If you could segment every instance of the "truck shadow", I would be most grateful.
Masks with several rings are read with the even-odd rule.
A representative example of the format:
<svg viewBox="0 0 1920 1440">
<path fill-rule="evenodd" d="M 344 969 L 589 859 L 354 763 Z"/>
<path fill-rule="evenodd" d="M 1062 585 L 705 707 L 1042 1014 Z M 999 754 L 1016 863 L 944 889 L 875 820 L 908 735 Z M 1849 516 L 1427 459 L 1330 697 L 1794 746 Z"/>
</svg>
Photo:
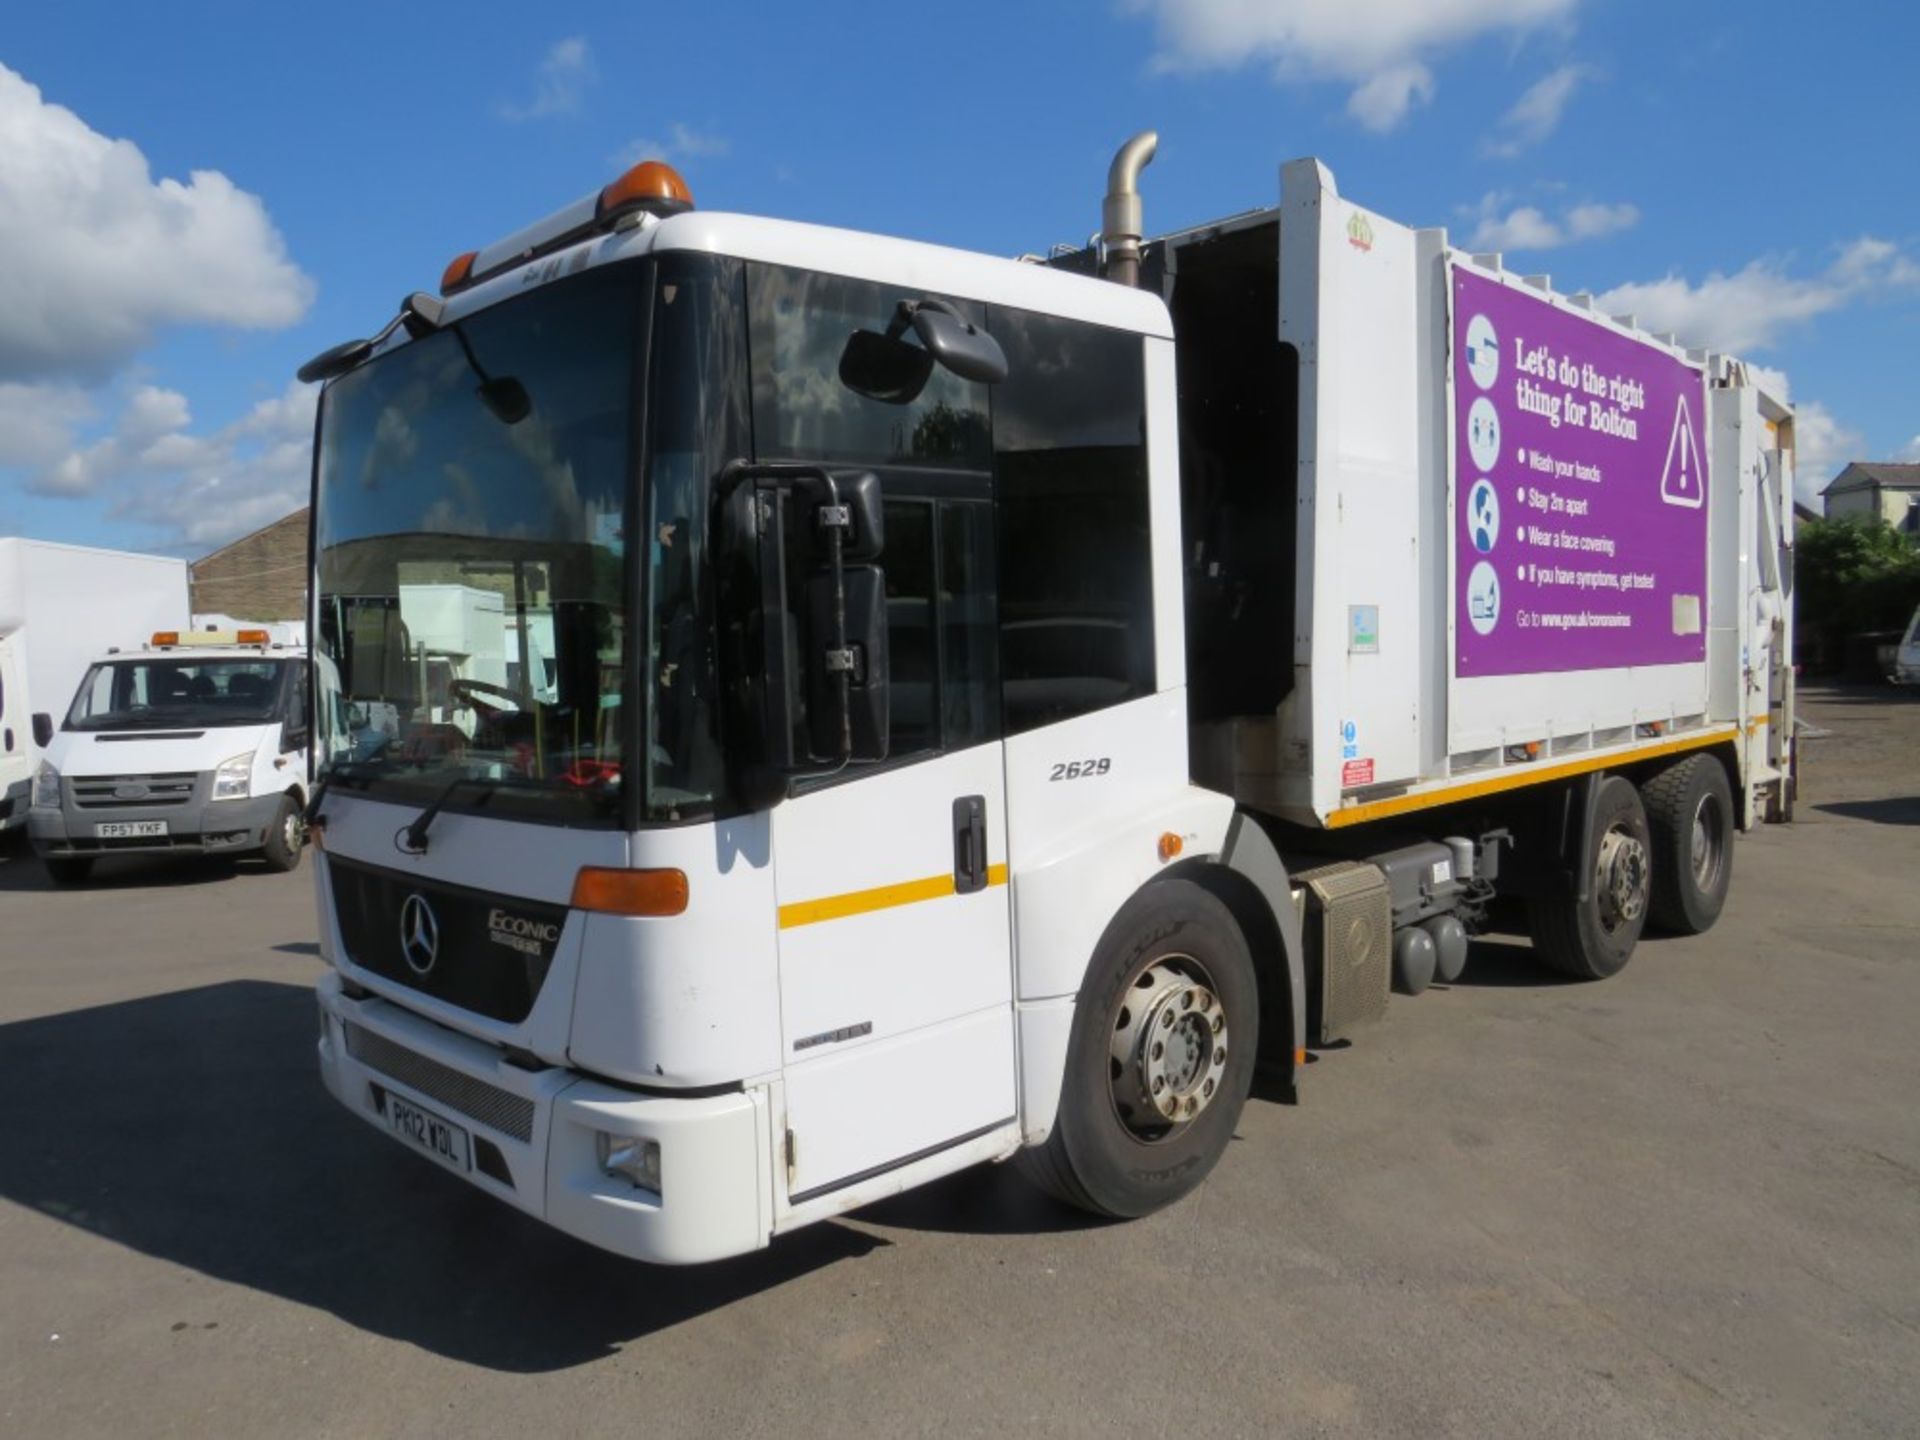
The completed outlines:
<svg viewBox="0 0 1920 1440">
<path fill-rule="evenodd" d="M 923 1232 L 969 1235 L 1034 1235 L 1070 1232 L 1108 1225 L 1110 1221 L 1055 1202 L 1005 1165 L 980 1165 L 853 1211 L 851 1218 L 889 1228 Z"/>
<path fill-rule="evenodd" d="M 540 1225 L 392 1146 L 340 1110 L 321 1087 L 314 1065 L 314 1003 L 307 988 L 260 981 L 237 981 L 0 1026 L 0 1088 L 13 1118 L 0 1151 L 0 1196 L 142 1253 L 333 1313 L 354 1326 L 475 1365 L 515 1373 L 547 1372 L 587 1363 L 660 1330 L 889 1243 L 830 1222 L 787 1236 L 759 1255 L 688 1270 L 656 1269 L 603 1254 Z"/>
<path fill-rule="evenodd" d="M 1829 802 L 1811 807 L 1822 813 L 1883 824 L 1911 826 L 1920 825 L 1920 795 L 1895 797 L 1885 797 L 1861 800 Z"/>
<path fill-rule="evenodd" d="M 214 884 L 246 876 L 248 870 L 264 874 L 264 866 L 228 859 L 181 856 L 106 856 L 99 860 L 84 886 L 58 886 L 50 879 L 45 867 L 23 838 L 0 847 L 0 893 L 67 891 L 81 897 L 90 889 L 178 888 Z"/>
<path fill-rule="evenodd" d="M 1466 968 L 1453 985 L 1460 988 L 1554 988 L 1579 982 L 1548 967 L 1537 958 L 1529 941 L 1521 937 L 1495 933 L 1476 937 L 1470 943 Z"/>
</svg>

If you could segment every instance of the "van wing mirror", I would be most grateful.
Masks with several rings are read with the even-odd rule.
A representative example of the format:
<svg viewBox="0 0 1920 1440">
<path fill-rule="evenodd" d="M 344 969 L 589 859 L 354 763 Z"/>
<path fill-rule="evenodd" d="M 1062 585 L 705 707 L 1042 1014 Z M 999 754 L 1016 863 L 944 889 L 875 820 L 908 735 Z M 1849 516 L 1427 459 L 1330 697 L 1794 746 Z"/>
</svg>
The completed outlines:
<svg viewBox="0 0 1920 1440">
<path fill-rule="evenodd" d="M 50 745 L 54 734 L 54 727 L 51 715 L 45 711 L 32 714 L 31 721 L 32 734 L 36 745 L 43 750 Z"/>
</svg>

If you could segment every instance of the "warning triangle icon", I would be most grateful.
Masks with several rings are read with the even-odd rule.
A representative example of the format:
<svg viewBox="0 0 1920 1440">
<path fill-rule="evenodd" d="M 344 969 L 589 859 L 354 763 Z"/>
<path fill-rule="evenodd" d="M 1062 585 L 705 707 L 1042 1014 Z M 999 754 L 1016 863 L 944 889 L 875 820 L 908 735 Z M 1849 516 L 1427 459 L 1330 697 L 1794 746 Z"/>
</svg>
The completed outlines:
<svg viewBox="0 0 1920 1440">
<path fill-rule="evenodd" d="M 1679 396 L 1661 487 L 1661 498 L 1666 504 L 1696 509 L 1705 505 L 1706 479 L 1695 438 L 1694 426 L 1685 394 Z"/>
</svg>

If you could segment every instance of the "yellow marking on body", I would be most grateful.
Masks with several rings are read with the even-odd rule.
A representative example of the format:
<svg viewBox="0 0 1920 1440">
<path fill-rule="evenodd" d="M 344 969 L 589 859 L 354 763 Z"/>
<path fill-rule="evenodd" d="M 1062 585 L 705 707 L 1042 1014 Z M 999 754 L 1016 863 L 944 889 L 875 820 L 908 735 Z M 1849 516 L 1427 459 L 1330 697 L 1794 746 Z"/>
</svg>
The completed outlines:
<svg viewBox="0 0 1920 1440">
<path fill-rule="evenodd" d="M 1630 750 L 1588 756 L 1555 764 L 1515 766 L 1483 778 L 1455 785 L 1368 802 L 1351 804 L 1329 813 L 1324 823 L 1329 828 L 1337 828 L 1523 788 L 1530 785 L 1701 748 L 1731 739 L 1739 730 L 1734 726 L 1646 745 Z"/>
<path fill-rule="evenodd" d="M 778 928 L 787 929 L 955 895 L 955 882 L 951 873 L 781 905 L 778 911 Z M 1008 884 L 1008 867 L 1003 863 L 989 865 L 987 879 L 989 887 Z"/>
</svg>

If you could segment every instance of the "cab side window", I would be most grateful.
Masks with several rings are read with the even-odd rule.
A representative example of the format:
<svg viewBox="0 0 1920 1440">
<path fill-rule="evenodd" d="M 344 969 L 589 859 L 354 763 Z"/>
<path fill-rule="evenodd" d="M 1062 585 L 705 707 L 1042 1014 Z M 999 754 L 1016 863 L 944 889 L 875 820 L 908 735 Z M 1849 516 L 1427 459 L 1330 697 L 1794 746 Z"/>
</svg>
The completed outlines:
<svg viewBox="0 0 1920 1440">
<path fill-rule="evenodd" d="M 934 365 L 920 393 L 904 403 L 888 403 L 858 393 L 843 382 L 839 368 L 850 335 L 859 330 L 885 332 L 900 300 L 926 298 L 918 291 L 778 267 L 751 264 L 747 275 L 754 451 L 760 461 L 799 461 L 837 470 L 868 470 L 880 478 L 886 534 L 879 562 L 885 577 L 890 689 L 888 761 L 891 766 L 997 739 L 999 721 L 988 389 Z M 978 322 L 980 308 L 952 302 Z"/>
<path fill-rule="evenodd" d="M 1005 732 L 1011 735 L 1151 694 L 1155 689 L 1143 341 L 1138 335 L 1027 312 L 995 309 L 988 323 L 1008 356 L 1009 375 L 993 392 L 993 452 L 1000 615 L 999 629 Z"/>
</svg>

